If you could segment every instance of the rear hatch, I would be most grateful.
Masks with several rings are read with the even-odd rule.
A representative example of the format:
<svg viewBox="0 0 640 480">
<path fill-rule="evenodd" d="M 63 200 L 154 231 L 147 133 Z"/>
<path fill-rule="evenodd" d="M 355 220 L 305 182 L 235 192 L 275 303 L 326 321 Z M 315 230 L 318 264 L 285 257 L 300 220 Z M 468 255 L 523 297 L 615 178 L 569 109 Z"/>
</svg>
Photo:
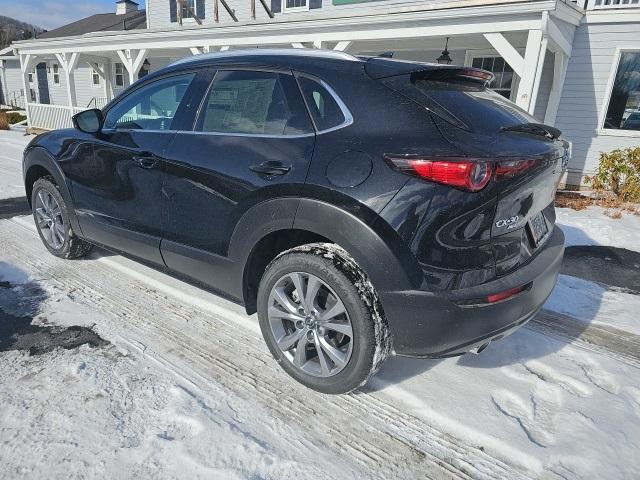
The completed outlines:
<svg viewBox="0 0 640 480">
<path fill-rule="evenodd" d="M 492 162 L 494 166 L 494 179 L 497 204 L 491 232 L 497 275 L 504 275 L 530 260 L 541 249 L 556 224 L 553 203 L 557 185 L 568 160 L 569 143 L 560 138 L 560 132 L 555 128 L 540 124 L 529 114 L 488 87 L 493 74 L 478 69 L 375 59 L 370 59 L 365 67 L 369 75 L 422 106 L 428 111 L 444 137 L 466 156 Z"/>
</svg>

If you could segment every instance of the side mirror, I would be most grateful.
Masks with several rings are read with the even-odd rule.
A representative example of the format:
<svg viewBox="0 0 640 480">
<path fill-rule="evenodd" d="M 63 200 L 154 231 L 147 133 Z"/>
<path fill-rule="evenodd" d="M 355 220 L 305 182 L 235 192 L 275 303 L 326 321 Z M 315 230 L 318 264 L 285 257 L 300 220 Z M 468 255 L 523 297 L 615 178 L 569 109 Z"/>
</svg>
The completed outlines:
<svg viewBox="0 0 640 480">
<path fill-rule="evenodd" d="M 101 110 L 97 109 L 91 109 L 78 113 L 72 117 L 73 124 L 75 128 L 85 133 L 94 134 L 100 132 L 103 126 L 104 118 Z"/>
</svg>

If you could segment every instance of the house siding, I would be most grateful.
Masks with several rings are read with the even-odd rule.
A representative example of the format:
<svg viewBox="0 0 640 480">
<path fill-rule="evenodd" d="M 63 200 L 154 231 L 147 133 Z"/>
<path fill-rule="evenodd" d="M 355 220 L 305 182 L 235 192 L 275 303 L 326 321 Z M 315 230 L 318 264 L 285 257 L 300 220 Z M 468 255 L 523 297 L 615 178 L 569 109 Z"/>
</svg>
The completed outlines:
<svg viewBox="0 0 640 480">
<path fill-rule="evenodd" d="M 608 105 L 608 96 L 606 91 L 613 63 L 617 60 L 615 53 L 617 47 L 634 46 L 640 50 L 640 31 L 638 23 L 594 23 L 589 21 L 593 13 L 588 13 L 583 22 L 576 30 L 571 58 L 569 62 L 556 120 L 556 125 L 573 144 L 573 158 L 570 162 L 567 183 L 579 186 L 584 175 L 592 174 L 597 167 L 600 153 L 610 151 L 616 148 L 634 147 L 640 145 L 640 132 L 634 137 L 599 134 L 599 120 L 602 112 Z"/>
<path fill-rule="evenodd" d="M 394 4 L 408 4 L 412 3 L 429 4 L 445 3 L 449 0 L 425 0 L 421 2 L 407 2 L 407 0 L 392 0 L 368 1 L 344 5 L 333 5 L 332 0 L 316 0 L 315 5 L 313 0 L 307 0 L 313 4 L 311 9 L 307 12 L 298 10 L 293 13 L 281 12 L 274 15 L 285 18 L 289 15 L 313 15 L 317 12 L 339 12 L 346 17 L 354 12 L 369 12 L 374 13 L 376 9 L 387 8 Z M 170 3 L 176 0 L 147 0 L 147 11 L 149 28 L 182 28 L 175 22 L 171 22 Z M 251 0 L 226 0 L 240 22 L 246 22 L 251 21 Z M 214 0 L 204 0 L 205 17 L 202 21 L 204 26 L 215 25 L 213 12 L 214 6 Z M 219 10 L 220 23 L 235 23 L 220 3 Z M 263 20 L 269 18 L 259 1 L 256 0 L 256 20 Z M 271 0 L 267 0 L 268 5 L 272 4 Z M 198 26 L 194 22 L 192 26 Z"/>
<path fill-rule="evenodd" d="M 3 89 L 6 98 L 12 93 L 23 89 L 20 66 L 19 61 L 7 60 L 4 65 L 5 65 L 5 74 L 6 84 Z"/>
</svg>

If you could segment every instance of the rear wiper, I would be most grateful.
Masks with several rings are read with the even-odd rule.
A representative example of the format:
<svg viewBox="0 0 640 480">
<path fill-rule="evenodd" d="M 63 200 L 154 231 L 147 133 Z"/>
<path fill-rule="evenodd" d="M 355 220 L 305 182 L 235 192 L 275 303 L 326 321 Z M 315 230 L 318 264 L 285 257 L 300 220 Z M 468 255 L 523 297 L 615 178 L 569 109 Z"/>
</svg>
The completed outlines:
<svg viewBox="0 0 640 480">
<path fill-rule="evenodd" d="M 526 123 L 503 127 L 502 126 L 501 131 L 510 131 L 526 133 L 542 136 L 546 137 L 550 139 L 556 139 L 560 137 L 561 131 L 556 128 L 544 124 L 536 123 Z"/>
</svg>

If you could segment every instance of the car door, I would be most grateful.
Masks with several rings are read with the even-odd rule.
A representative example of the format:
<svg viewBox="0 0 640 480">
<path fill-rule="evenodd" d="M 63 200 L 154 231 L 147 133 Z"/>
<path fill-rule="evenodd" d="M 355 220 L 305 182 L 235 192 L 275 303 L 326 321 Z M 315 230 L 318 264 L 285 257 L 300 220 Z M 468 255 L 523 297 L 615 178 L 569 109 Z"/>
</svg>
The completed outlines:
<svg viewBox="0 0 640 480">
<path fill-rule="evenodd" d="M 72 188 L 76 210 L 83 234 L 90 240 L 158 264 L 163 263 L 159 248 L 162 228 L 162 159 L 180 121 L 189 115 L 189 109 L 198 106 L 189 103 L 187 93 L 196 76 L 196 71 L 157 79 L 145 84 L 128 94 L 105 113 L 104 129 L 94 137 L 92 155 L 83 158 L 79 164 L 67 167 L 67 173 L 72 182 Z"/>
<path fill-rule="evenodd" d="M 217 71 L 200 109 L 193 131 L 177 133 L 167 153 L 163 188 L 165 207 L 164 211 L 162 253 L 167 266 L 223 290 L 224 270 L 229 267 L 226 259 L 230 238 L 238 221 L 246 211 L 265 199 L 289 194 L 305 181 L 315 142 L 315 134 L 307 111 L 291 71 L 256 70 L 226 67 Z"/>
</svg>

